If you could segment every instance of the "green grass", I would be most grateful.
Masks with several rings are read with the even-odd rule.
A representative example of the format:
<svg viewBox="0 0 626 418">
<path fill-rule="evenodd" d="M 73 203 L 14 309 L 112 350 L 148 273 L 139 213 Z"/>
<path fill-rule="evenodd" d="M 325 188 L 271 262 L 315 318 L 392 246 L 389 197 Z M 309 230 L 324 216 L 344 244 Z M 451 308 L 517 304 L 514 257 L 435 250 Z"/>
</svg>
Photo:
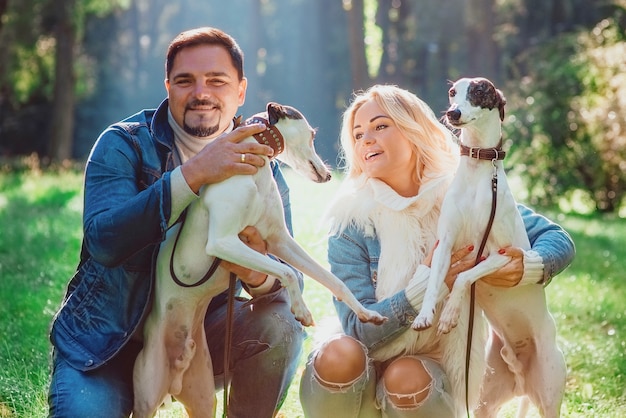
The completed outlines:
<svg viewBox="0 0 626 418">
<path fill-rule="evenodd" d="M 58 169 L 42 172 L 36 169 L 0 168 L 0 328 L 0 417 L 46 417 L 46 393 L 49 380 L 49 355 L 48 328 L 62 297 L 65 286 L 77 262 L 81 235 L 82 173 L 75 169 Z M 563 417 L 626 417 L 626 293 L 624 282 L 626 267 L 626 220 L 615 217 L 557 215 L 549 213 L 571 233 L 576 243 L 578 254 L 573 264 L 547 287 L 548 299 L 559 329 L 559 342 L 565 354 L 569 373 L 566 397 L 561 411 Z M 327 184 L 314 184 L 287 171 L 287 179 L 290 185 L 296 239 L 322 264 L 326 265 L 325 227 L 319 225 L 323 210 L 339 183 L 335 180 Z M 304 296 L 319 326 L 309 331 L 311 336 L 324 330 L 321 324 L 334 313 L 329 292 L 314 281 L 307 280 Z M 280 416 L 294 418 L 303 416 L 298 399 L 298 384 L 301 372 L 312 342 L 310 337 L 306 342 L 300 368 Z M 172 410 L 160 413 L 163 418 L 185 416 L 176 403 Z M 515 406 L 509 405 L 501 417 L 514 417 Z M 529 416 L 538 416 L 534 410 Z"/>
<path fill-rule="evenodd" d="M 0 172 L 0 295 L 0 362 L 3 366 L 0 375 L 0 416 L 17 416 L 21 417 L 42 416 L 46 405 L 46 389 L 48 381 L 49 346 L 47 336 L 50 321 L 59 304 L 64 286 L 77 262 L 80 234 L 80 214 L 82 203 L 80 196 L 81 181 L 80 174 L 74 171 L 60 170 L 54 173 L 43 173 L 32 170 L 22 170 L 15 172 Z"/>
</svg>

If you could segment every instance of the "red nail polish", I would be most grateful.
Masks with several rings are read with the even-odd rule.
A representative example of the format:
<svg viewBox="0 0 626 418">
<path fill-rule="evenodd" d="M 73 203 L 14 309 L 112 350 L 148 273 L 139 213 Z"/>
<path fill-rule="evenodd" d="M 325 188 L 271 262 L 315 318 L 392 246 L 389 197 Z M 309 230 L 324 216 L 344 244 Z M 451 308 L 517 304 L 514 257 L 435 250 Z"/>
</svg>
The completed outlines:
<svg viewBox="0 0 626 418">
<path fill-rule="evenodd" d="M 468 252 L 469 250 L 470 252 L 474 250 L 474 246 L 472 245 L 471 244 L 468 248 Z"/>
<path fill-rule="evenodd" d="M 486 260 L 486 257 L 485 256 L 481 256 L 480 260 L 481 262 Z"/>
<path fill-rule="evenodd" d="M 505 254 L 506 250 L 505 252 L 505 249 L 501 249 L 497 252 L 500 254 Z"/>
</svg>

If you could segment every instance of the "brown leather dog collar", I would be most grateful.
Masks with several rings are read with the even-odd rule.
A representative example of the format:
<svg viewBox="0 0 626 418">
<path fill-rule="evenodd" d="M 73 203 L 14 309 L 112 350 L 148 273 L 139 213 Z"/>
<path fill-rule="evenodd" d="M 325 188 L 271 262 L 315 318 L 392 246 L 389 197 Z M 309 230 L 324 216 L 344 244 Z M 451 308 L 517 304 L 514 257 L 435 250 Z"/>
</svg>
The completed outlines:
<svg viewBox="0 0 626 418">
<path fill-rule="evenodd" d="M 506 157 L 506 152 L 501 149 L 502 142 L 501 140 L 497 147 L 493 148 L 489 148 L 469 147 L 459 142 L 460 151 L 460 155 L 482 160 L 487 160 L 491 161 L 496 160 L 502 160 Z"/>
<path fill-rule="evenodd" d="M 261 144 L 270 146 L 274 151 L 274 157 L 283 152 L 284 148 L 284 137 L 275 125 L 271 125 L 267 119 L 257 116 L 253 116 L 245 121 L 245 124 L 258 123 L 263 123 L 267 129 L 252 136 Z M 235 121 L 236 125 L 242 121 L 240 119 Z"/>
</svg>

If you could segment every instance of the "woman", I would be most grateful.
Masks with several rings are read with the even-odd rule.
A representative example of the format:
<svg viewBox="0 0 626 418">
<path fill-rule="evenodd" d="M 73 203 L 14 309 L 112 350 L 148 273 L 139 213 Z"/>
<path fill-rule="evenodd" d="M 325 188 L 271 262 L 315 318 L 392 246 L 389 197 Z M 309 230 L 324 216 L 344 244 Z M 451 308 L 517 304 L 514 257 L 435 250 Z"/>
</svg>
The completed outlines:
<svg viewBox="0 0 626 418">
<path fill-rule="evenodd" d="M 430 259 L 437 239 L 436 231 L 441 203 L 458 163 L 458 150 L 449 131 L 439 123 L 431 109 L 412 93 L 394 86 L 377 85 L 356 96 L 344 115 L 341 133 L 341 143 L 347 166 L 347 175 L 328 213 L 332 223 L 328 254 L 331 270 L 343 281 L 363 304 L 390 318 L 384 325 L 363 324 L 344 304 L 334 302 L 344 331 L 322 343 L 311 355 L 301 382 L 300 395 L 306 417 L 348 416 L 359 417 L 458 417 L 465 412 L 465 350 L 469 311 L 462 313 L 460 323 L 449 335 L 437 336 L 435 327 L 419 333 L 410 327 L 420 308 L 428 279 Z M 480 279 L 495 286 L 522 286 L 531 283 L 546 283 L 571 262 L 575 248 L 567 233 L 557 225 L 524 207 L 519 206 L 533 247 L 529 252 L 515 247 L 503 249 L 513 260 L 494 275 Z M 484 365 L 483 357 L 485 340 L 480 312 L 475 313 L 469 379 L 471 407 L 475 405 Z M 481 243 L 468 243 L 467 247 L 452 255 L 452 265 L 439 296 L 438 311 L 457 274 L 474 265 L 472 251 Z"/>
</svg>

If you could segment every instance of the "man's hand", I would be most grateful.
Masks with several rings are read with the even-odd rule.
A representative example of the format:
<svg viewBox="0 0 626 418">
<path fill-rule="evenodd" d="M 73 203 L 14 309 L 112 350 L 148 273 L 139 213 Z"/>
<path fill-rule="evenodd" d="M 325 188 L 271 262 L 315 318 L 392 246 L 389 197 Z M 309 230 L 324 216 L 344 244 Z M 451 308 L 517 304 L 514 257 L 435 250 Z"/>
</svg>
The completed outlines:
<svg viewBox="0 0 626 418">
<path fill-rule="evenodd" d="M 202 185 L 217 183 L 234 175 L 249 174 L 255 174 L 265 163 L 263 156 L 273 156 L 273 151 L 271 147 L 254 142 L 241 143 L 242 140 L 266 129 L 264 124 L 258 123 L 238 127 L 230 133 L 224 134 L 212 140 L 207 140 L 207 145 L 195 156 L 191 158 L 181 166 L 182 173 L 190 188 L 197 194 Z"/>
<path fill-rule="evenodd" d="M 225 269 L 237 275 L 243 282 L 252 287 L 257 287 L 263 284 L 267 278 L 267 275 L 223 260 L 221 264 Z M 247 245 L 254 250 L 263 254 L 267 254 L 267 244 L 263 239 L 257 229 L 253 226 L 248 226 L 239 234 L 239 238 Z"/>
</svg>

